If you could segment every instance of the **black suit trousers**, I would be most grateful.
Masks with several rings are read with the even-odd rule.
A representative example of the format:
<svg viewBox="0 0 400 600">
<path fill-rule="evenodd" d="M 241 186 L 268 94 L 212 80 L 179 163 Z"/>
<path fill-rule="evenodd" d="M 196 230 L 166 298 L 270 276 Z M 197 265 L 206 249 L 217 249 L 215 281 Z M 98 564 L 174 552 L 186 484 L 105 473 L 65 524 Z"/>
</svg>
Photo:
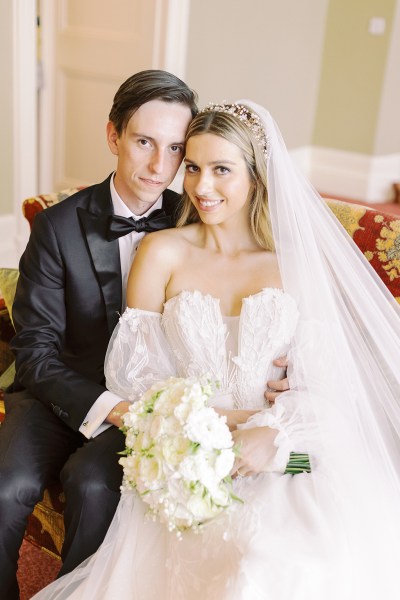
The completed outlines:
<svg viewBox="0 0 400 600">
<path fill-rule="evenodd" d="M 69 572 L 96 550 L 103 540 L 119 500 L 122 470 L 118 462 L 118 452 L 124 448 L 124 435 L 114 426 L 89 441 L 81 434 L 71 429 L 43 404 L 25 391 L 5 395 L 6 419 L 0 427 L 0 584 L 1 596 L 10 600 L 17 600 L 19 596 L 16 573 L 19 550 L 25 531 L 27 518 L 38 501 L 42 498 L 45 487 L 54 479 L 60 477 L 66 497 L 66 506 L 64 515 L 66 534 L 62 554 L 63 564 L 60 574 Z"/>
</svg>

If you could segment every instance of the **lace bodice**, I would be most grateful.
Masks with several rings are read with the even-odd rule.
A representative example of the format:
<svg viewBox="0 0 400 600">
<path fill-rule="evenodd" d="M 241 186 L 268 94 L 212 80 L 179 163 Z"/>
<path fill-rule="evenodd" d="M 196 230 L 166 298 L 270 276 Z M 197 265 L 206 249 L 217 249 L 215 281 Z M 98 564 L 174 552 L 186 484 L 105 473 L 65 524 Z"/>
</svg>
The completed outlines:
<svg viewBox="0 0 400 600">
<path fill-rule="evenodd" d="M 296 304 L 291 296 L 279 289 L 265 288 L 261 292 L 243 299 L 238 328 L 237 355 L 233 356 L 227 349 L 228 328 L 221 313 L 219 300 L 199 292 L 184 291 L 166 302 L 162 314 L 128 308 L 122 316 L 111 341 L 106 359 L 106 373 L 107 387 L 122 397 L 134 400 L 154 382 L 172 375 L 179 376 L 209 376 L 220 383 L 220 391 L 214 403 L 227 408 L 259 408 L 263 406 L 266 381 L 280 377 L 280 370 L 272 365 L 272 360 L 287 353 L 297 323 L 298 315 Z"/>
</svg>

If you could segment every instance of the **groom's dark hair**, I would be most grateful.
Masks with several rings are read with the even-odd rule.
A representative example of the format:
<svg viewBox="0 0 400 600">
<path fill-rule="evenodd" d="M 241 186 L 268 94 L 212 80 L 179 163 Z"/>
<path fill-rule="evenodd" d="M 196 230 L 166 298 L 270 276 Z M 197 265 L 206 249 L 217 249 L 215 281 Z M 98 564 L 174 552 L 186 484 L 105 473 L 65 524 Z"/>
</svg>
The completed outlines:
<svg viewBox="0 0 400 600">
<path fill-rule="evenodd" d="M 187 86 L 184 82 L 174 75 L 168 72 L 161 70 L 144 70 L 133 75 L 126 80 L 119 88 L 115 95 L 112 107 L 109 115 L 109 119 L 114 125 L 118 135 L 121 135 L 126 128 L 129 121 L 133 114 L 144 104 L 153 100 L 160 100 L 166 102 L 183 104 L 189 107 L 193 117 L 198 113 L 197 101 L 197 94 Z"/>
</svg>

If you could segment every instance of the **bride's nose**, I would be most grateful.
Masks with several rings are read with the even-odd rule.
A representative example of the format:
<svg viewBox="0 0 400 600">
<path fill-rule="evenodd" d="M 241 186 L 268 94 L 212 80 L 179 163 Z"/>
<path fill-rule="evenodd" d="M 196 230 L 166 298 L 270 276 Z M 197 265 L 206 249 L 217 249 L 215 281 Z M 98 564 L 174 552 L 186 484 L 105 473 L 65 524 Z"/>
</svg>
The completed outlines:
<svg viewBox="0 0 400 600">
<path fill-rule="evenodd" d="M 195 191 L 198 196 L 206 196 L 211 194 L 213 190 L 213 180 L 212 175 L 204 172 L 202 172 L 199 176 L 196 183 Z"/>
</svg>

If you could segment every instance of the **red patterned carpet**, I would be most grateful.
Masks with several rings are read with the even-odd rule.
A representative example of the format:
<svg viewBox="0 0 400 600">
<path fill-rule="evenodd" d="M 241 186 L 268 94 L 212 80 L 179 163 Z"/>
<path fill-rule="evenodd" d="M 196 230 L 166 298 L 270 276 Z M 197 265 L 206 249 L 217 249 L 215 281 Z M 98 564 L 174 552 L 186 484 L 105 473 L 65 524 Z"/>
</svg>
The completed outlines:
<svg viewBox="0 0 400 600">
<path fill-rule="evenodd" d="M 56 559 L 29 542 L 25 540 L 22 545 L 20 553 L 19 566 L 17 575 L 20 588 L 20 600 L 30 600 L 32 596 L 55 579 L 61 565 L 60 561 Z"/>
</svg>

